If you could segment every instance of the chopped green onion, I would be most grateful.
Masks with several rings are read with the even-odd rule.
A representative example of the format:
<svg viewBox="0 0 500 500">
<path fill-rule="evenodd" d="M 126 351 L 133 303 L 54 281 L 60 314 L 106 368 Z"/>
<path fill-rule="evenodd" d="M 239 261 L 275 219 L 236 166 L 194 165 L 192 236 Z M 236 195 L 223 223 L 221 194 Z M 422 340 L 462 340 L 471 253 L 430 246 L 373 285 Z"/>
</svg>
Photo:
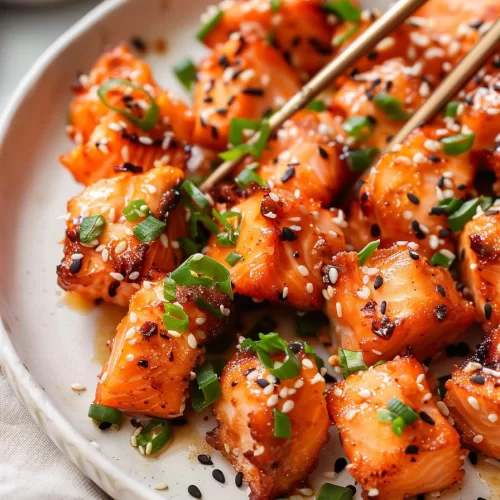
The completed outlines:
<svg viewBox="0 0 500 500">
<path fill-rule="evenodd" d="M 362 149 L 356 150 L 352 150 L 347 153 L 347 160 L 349 168 L 353 171 L 358 172 L 363 171 L 370 167 L 374 158 L 380 153 L 379 149 L 374 147 L 367 147 Z"/>
<path fill-rule="evenodd" d="M 336 0 L 334 1 L 328 1 L 322 4 L 322 8 L 328 12 L 335 14 L 341 21 L 348 21 L 355 22 L 360 21 L 361 17 L 361 12 L 359 8 L 355 6 L 348 0 Z"/>
<path fill-rule="evenodd" d="M 374 124 L 367 117 L 363 116 L 353 116 L 343 122 L 342 127 L 346 134 L 354 138 L 358 141 L 362 141 L 369 138 L 373 132 Z"/>
<path fill-rule="evenodd" d="M 273 332 L 277 326 L 277 322 L 270 316 L 265 315 L 260 318 L 245 334 L 245 338 L 255 340 L 259 338 L 259 333 L 267 334 Z"/>
<path fill-rule="evenodd" d="M 207 209 L 211 204 L 209 200 L 205 196 L 190 180 L 185 180 L 182 185 L 180 189 L 184 190 L 191 200 L 201 209 Z"/>
<path fill-rule="evenodd" d="M 271 131 L 268 120 L 264 119 L 259 130 L 259 139 L 253 144 L 246 143 L 238 145 L 227 151 L 219 153 L 219 157 L 225 161 L 236 160 L 248 153 L 252 155 L 256 159 L 260 158 L 265 147 Z"/>
<path fill-rule="evenodd" d="M 258 120 L 253 120 L 242 118 L 232 118 L 230 124 L 228 139 L 230 144 L 237 146 L 244 143 L 243 132 L 246 130 L 258 131 L 262 125 L 262 121 Z"/>
<path fill-rule="evenodd" d="M 303 337 L 317 336 L 317 335 L 322 327 L 328 325 L 329 323 L 328 317 L 321 311 L 309 311 L 304 314 L 296 316 L 295 325 L 295 329 L 298 336 Z"/>
<path fill-rule="evenodd" d="M 165 300 L 170 301 L 176 300 L 176 284 L 174 280 L 170 278 L 166 277 L 164 281 L 164 296 Z"/>
<path fill-rule="evenodd" d="M 387 405 L 387 409 L 398 416 L 403 418 L 406 424 L 410 424 L 418 419 L 418 415 L 413 409 L 396 398 L 392 398 Z"/>
<path fill-rule="evenodd" d="M 468 201 L 462 204 L 463 205 L 448 217 L 448 225 L 451 230 L 455 232 L 461 231 L 467 222 L 471 220 L 476 215 L 478 206 L 480 206 L 483 211 L 487 210 L 491 205 L 493 201 L 491 197 L 480 197 Z"/>
<path fill-rule="evenodd" d="M 136 437 L 137 446 L 143 446 L 147 448 L 148 444 L 151 443 L 151 451 L 147 455 L 156 453 L 162 449 L 172 439 L 173 435 L 172 429 L 170 425 L 166 420 L 155 418 L 153 418 L 146 423 L 142 428 L 141 432 Z"/>
<path fill-rule="evenodd" d="M 316 100 L 313 100 L 307 105 L 305 109 L 314 111 L 319 112 L 325 111 L 326 107 L 325 102 L 319 99 L 314 99 Z"/>
<path fill-rule="evenodd" d="M 144 88 L 134 84 L 128 80 L 122 79 L 112 79 L 100 86 L 97 92 L 98 97 L 105 106 L 123 116 L 132 123 L 144 131 L 150 131 L 158 121 L 160 114 L 159 107 L 154 99 Z M 147 96 L 150 105 L 145 115 L 141 118 L 130 112 L 124 109 L 113 106 L 106 100 L 106 95 L 110 90 L 122 86 L 128 87 L 142 92 Z"/>
<path fill-rule="evenodd" d="M 316 500 L 352 500 L 354 495 L 353 490 L 349 488 L 336 485 L 329 483 L 324 483 L 321 487 L 317 496 L 316 495 Z"/>
<path fill-rule="evenodd" d="M 379 409 L 377 412 L 377 420 L 384 423 L 391 423 L 399 416 L 386 409 Z"/>
<path fill-rule="evenodd" d="M 199 285 L 207 287 L 217 286 L 221 291 L 233 299 L 233 293 L 231 285 L 230 274 L 227 268 L 210 257 L 198 253 L 191 256 L 185 261 L 175 270 L 171 273 L 170 277 L 179 285 L 189 286 L 194 285 Z"/>
<path fill-rule="evenodd" d="M 101 235 L 104 229 L 106 223 L 105 218 L 101 215 L 92 216 L 84 217 L 81 222 L 80 227 L 79 236 L 80 242 L 88 244 L 94 241 L 97 237 Z"/>
<path fill-rule="evenodd" d="M 345 379 L 350 375 L 359 371 L 366 371 L 368 368 L 364 362 L 363 357 L 363 353 L 360 351 L 350 351 L 345 349 L 339 348 L 338 353 L 340 361 L 341 366 L 342 374 Z"/>
<path fill-rule="evenodd" d="M 274 421 L 274 436 L 280 438 L 289 439 L 291 436 L 292 430 L 290 418 L 287 415 L 276 408 L 273 409 Z"/>
<path fill-rule="evenodd" d="M 453 136 L 442 138 L 441 140 L 445 154 L 450 155 L 459 155 L 464 153 L 471 149 L 475 139 L 475 134 L 471 132 L 467 134 L 460 134 Z"/>
<path fill-rule="evenodd" d="M 449 269 L 449 268 L 455 259 L 455 256 L 452 254 L 449 255 L 448 253 L 444 254 L 441 250 L 439 251 L 438 251 L 433 255 L 429 261 L 431 265 L 435 266 L 439 266 L 445 268 L 445 269 Z"/>
<path fill-rule="evenodd" d="M 233 266 L 243 258 L 242 255 L 239 254 L 234 252 L 232 252 L 226 257 L 225 262 L 226 262 L 230 265 Z"/>
<path fill-rule="evenodd" d="M 150 211 L 144 199 L 138 199 L 134 200 L 127 204 L 123 211 L 123 214 L 128 221 L 135 222 L 141 218 L 143 218 L 149 215 Z"/>
<path fill-rule="evenodd" d="M 402 433 L 406 426 L 407 425 L 405 421 L 402 417 L 396 417 L 392 423 L 392 429 L 395 434 L 400 437 L 401 437 Z"/>
<path fill-rule="evenodd" d="M 88 416 L 96 421 L 109 423 L 115 425 L 121 425 L 123 415 L 122 412 L 114 408 L 94 403 L 89 406 Z"/>
<path fill-rule="evenodd" d="M 280 9 L 281 5 L 281 0 L 270 0 L 271 10 L 272 12 L 276 12 Z"/>
<path fill-rule="evenodd" d="M 178 79 L 185 89 L 189 91 L 192 89 L 193 85 L 196 80 L 196 67 L 191 59 L 186 58 L 177 63 L 174 67 L 173 70 Z"/>
<path fill-rule="evenodd" d="M 370 256 L 375 252 L 378 247 L 380 243 L 380 240 L 376 240 L 369 243 L 359 252 L 358 253 L 358 260 L 359 266 L 363 266 Z"/>
<path fill-rule="evenodd" d="M 461 103 L 457 101 L 452 101 L 447 104 L 447 105 L 445 109 L 444 116 L 454 118 L 456 115 L 459 107 Z"/>
<path fill-rule="evenodd" d="M 260 175 L 259 175 L 254 171 L 261 166 L 257 163 L 252 163 L 242 170 L 234 180 L 237 184 L 240 189 L 244 189 L 248 187 L 251 182 L 256 182 L 258 185 L 263 187 L 267 185 Z"/>
<path fill-rule="evenodd" d="M 207 36 L 216 26 L 219 23 L 223 16 L 223 10 L 217 9 L 215 13 L 201 28 L 198 32 L 196 37 L 199 41 L 203 41 Z"/>
<path fill-rule="evenodd" d="M 450 197 L 439 201 L 437 206 L 444 208 L 445 212 L 449 214 L 456 212 L 464 203 L 464 201 L 458 198 Z"/>
<path fill-rule="evenodd" d="M 344 43 L 356 33 L 359 27 L 359 23 L 354 23 L 352 27 L 345 31 L 345 33 L 335 38 L 334 39 L 332 43 L 334 47 L 338 47 Z"/>
<path fill-rule="evenodd" d="M 222 319 L 224 315 L 223 314 L 220 309 L 217 308 L 208 303 L 206 300 L 200 297 L 198 297 L 194 299 L 195 304 L 199 306 L 201 310 L 202 309 L 208 312 L 213 316 L 219 319 Z"/>
<path fill-rule="evenodd" d="M 167 225 L 165 222 L 161 221 L 150 215 L 143 221 L 134 227 L 133 232 L 136 237 L 142 242 L 147 243 L 156 240 L 163 232 Z"/>
<path fill-rule="evenodd" d="M 202 411 L 205 408 L 216 401 L 223 395 L 218 380 L 218 376 L 211 362 L 206 362 L 200 367 L 196 373 L 196 378 L 197 384 L 192 384 L 191 399 L 193 409 L 198 412 Z"/>
<path fill-rule="evenodd" d="M 382 92 L 374 95 L 374 104 L 380 109 L 392 120 L 406 120 L 412 115 L 403 109 L 403 103 L 398 99 L 388 94 Z"/>
<path fill-rule="evenodd" d="M 247 339 L 241 344 L 242 349 L 250 348 L 255 351 L 262 365 L 274 376 L 284 380 L 297 376 L 301 370 L 301 364 L 299 359 L 293 352 L 285 341 L 276 333 L 262 334 L 261 332 L 259 335 L 260 340 L 254 341 Z M 274 361 L 270 355 L 277 352 L 281 352 L 285 353 L 285 359 L 283 363 Z"/>
<path fill-rule="evenodd" d="M 235 246 L 238 239 L 242 216 L 240 212 L 229 211 L 222 214 L 213 208 L 212 212 L 214 216 L 219 222 L 227 231 L 218 233 L 216 238 L 219 244 L 223 246 Z M 237 217 L 237 223 L 236 228 L 230 224 L 229 220 Z"/>
<path fill-rule="evenodd" d="M 163 316 L 163 324 L 167 330 L 172 330 L 176 332 L 181 333 L 187 331 L 189 324 L 189 318 L 187 314 L 182 307 L 176 304 L 170 303 L 164 303 L 165 313 Z"/>
</svg>

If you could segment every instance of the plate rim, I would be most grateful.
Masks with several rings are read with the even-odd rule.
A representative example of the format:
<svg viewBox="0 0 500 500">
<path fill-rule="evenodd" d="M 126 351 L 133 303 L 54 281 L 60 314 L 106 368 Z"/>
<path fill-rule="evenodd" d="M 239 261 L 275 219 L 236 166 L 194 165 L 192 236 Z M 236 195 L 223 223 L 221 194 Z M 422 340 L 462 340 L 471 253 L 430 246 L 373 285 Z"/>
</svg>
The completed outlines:
<svg viewBox="0 0 500 500">
<path fill-rule="evenodd" d="M 6 326 L 0 314 L 0 366 L 9 384 L 37 424 L 63 453 L 76 465 L 83 474 L 113 498 L 148 500 L 163 498 L 153 490 L 133 479 L 104 456 L 100 451 L 84 438 L 52 403 L 50 398 L 30 373 L 13 346 Z M 46 49 L 22 78 L 17 88 L 9 98 L 3 112 L 0 115 L 0 152 L 6 145 L 6 139 L 9 126 L 22 106 L 26 96 L 34 90 L 38 81 L 62 52 L 81 36 L 91 29 L 100 21 L 132 0 L 105 0 L 90 11 L 63 33 Z"/>
</svg>

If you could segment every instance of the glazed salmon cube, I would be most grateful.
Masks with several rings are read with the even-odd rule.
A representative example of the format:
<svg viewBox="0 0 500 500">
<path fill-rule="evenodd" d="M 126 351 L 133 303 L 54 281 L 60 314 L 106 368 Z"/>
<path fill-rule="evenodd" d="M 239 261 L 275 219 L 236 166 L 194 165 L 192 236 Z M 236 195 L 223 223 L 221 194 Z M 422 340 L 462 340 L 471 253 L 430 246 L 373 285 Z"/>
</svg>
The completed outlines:
<svg viewBox="0 0 500 500">
<path fill-rule="evenodd" d="M 323 269 L 328 298 L 327 307 L 328 316 L 333 324 L 338 345 L 350 351 L 362 351 L 366 364 L 371 365 L 380 360 L 391 359 L 398 354 L 403 354 L 410 350 L 419 361 L 431 357 L 459 338 L 474 321 L 474 308 L 456 289 L 454 281 L 447 270 L 433 266 L 412 246 L 402 244 L 386 249 L 378 250 L 360 267 L 358 260 L 358 254 L 354 252 L 342 252 L 334 255 L 330 264 Z"/>
<path fill-rule="evenodd" d="M 375 368 L 353 374 L 330 389 L 327 395 L 328 411 L 339 431 L 344 450 L 350 462 L 349 472 L 358 481 L 369 497 L 396 500 L 422 493 L 439 491 L 448 487 L 460 480 L 464 473 L 462 468 L 466 454 L 461 448 L 459 435 L 439 410 L 431 393 L 422 366 L 413 357 L 395 359 Z M 389 403 L 395 399 L 416 413 L 416 421 L 405 426 L 398 436 L 390 422 L 380 421 L 380 412 L 386 410 Z"/>
<path fill-rule="evenodd" d="M 58 283 L 64 290 L 76 292 L 92 300 L 102 299 L 123 306 L 127 306 L 131 296 L 137 291 L 142 281 L 151 278 L 150 273 L 172 271 L 181 263 L 182 252 L 171 244 L 187 233 L 184 209 L 177 205 L 179 198 L 178 186 L 183 179 L 183 171 L 172 167 L 158 167 L 147 173 L 138 175 L 123 173 L 111 179 L 104 179 L 90 186 L 68 202 L 67 226 L 64 244 L 64 257 L 57 269 Z M 124 209 L 131 201 L 142 200 L 156 218 L 167 223 L 161 236 L 151 242 L 142 242 L 134 234 L 134 229 L 144 218 L 131 222 L 123 216 Z M 104 216 L 105 225 L 101 234 L 93 241 L 84 244 L 80 240 L 81 223 L 85 217 Z"/>
<path fill-rule="evenodd" d="M 318 204 L 310 203 L 297 198 L 286 191 L 262 189 L 256 192 L 246 200 L 232 207 L 230 211 L 237 211 L 242 214 L 238 238 L 235 246 L 223 246 L 218 244 L 215 234 L 211 237 L 208 244 L 207 255 L 228 267 L 235 292 L 259 300 L 278 301 L 300 309 L 320 309 L 323 302 L 321 269 L 325 263 L 330 261 L 332 255 L 345 248 L 342 231 L 340 224 L 344 222 L 341 214 L 320 208 Z M 232 266 L 225 261 L 231 252 L 241 255 L 241 259 Z"/>
</svg>

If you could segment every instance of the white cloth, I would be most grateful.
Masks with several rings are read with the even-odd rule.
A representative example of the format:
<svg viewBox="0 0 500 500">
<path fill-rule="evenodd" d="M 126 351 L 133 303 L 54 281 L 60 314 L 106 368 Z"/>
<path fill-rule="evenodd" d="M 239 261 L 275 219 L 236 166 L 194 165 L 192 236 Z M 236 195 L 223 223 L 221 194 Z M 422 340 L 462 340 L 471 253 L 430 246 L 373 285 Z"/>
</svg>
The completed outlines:
<svg viewBox="0 0 500 500">
<path fill-rule="evenodd" d="M 14 394 L 0 369 L 0 500 L 99 500 L 109 498 L 93 483 L 84 476 L 73 463 L 69 461 L 38 427 Z M 83 0 L 44 7 L 31 8 L 7 7 L 0 1 L 0 83 L 0 109 L 2 109 L 23 75 L 31 66 L 39 55 L 63 32 L 99 2 L 99 0 Z"/>
</svg>

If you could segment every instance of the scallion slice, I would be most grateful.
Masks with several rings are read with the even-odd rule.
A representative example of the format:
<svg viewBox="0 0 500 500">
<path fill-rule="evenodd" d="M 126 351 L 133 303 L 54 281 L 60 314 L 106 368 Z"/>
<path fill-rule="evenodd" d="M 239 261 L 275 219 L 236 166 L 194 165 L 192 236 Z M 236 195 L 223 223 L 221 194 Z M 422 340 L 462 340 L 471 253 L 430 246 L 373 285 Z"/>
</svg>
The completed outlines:
<svg viewBox="0 0 500 500">
<path fill-rule="evenodd" d="M 185 180 L 182 185 L 180 189 L 184 190 L 189 197 L 196 205 L 198 207 L 203 210 L 209 208 L 211 204 L 208 198 L 206 198 L 204 194 L 189 180 Z"/>
<path fill-rule="evenodd" d="M 134 227 L 133 232 L 136 237 L 142 242 L 147 243 L 156 240 L 163 232 L 167 225 L 166 223 L 157 219 L 153 216 L 149 215 L 146 219 Z"/>
<path fill-rule="evenodd" d="M 213 208 L 212 212 L 214 216 L 218 221 L 227 231 L 218 233 L 216 238 L 218 243 L 223 246 L 235 246 L 238 239 L 242 216 L 240 212 L 227 211 L 222 214 Z M 236 227 L 229 221 L 236 218 Z"/>
<path fill-rule="evenodd" d="M 441 138 L 441 142 L 443 145 L 443 149 L 445 154 L 454 156 L 462 154 L 470 150 L 474 142 L 475 138 L 475 134 L 471 132 L 467 134 L 460 134 L 453 136 Z"/>
<path fill-rule="evenodd" d="M 491 205 L 493 201 L 491 197 L 480 197 L 468 201 L 462 204 L 461 207 L 448 216 L 448 225 L 451 230 L 455 232 L 461 231 L 467 222 L 471 220 L 477 212 L 477 208 L 480 206 L 483 211 L 487 210 Z"/>
<path fill-rule="evenodd" d="M 464 201 L 458 198 L 453 197 L 449 197 L 439 201 L 438 206 L 443 208 L 446 212 L 447 214 L 451 214 L 457 211 L 464 203 Z"/>
<path fill-rule="evenodd" d="M 310 102 L 306 107 L 307 110 L 313 110 L 311 111 L 321 112 L 326 110 L 326 106 L 323 100 L 315 99 Z"/>
<path fill-rule="evenodd" d="M 170 301 L 176 300 L 176 284 L 174 280 L 170 278 L 166 277 L 164 281 L 164 296 L 165 300 Z"/>
<path fill-rule="evenodd" d="M 225 262 L 226 262 L 230 265 L 233 266 L 237 263 L 243 258 L 242 255 L 239 254 L 234 252 L 232 252 L 226 257 Z"/>
<path fill-rule="evenodd" d="M 377 412 L 377 420 L 384 423 L 391 423 L 399 416 L 386 409 L 379 409 Z"/>
<path fill-rule="evenodd" d="M 123 210 L 123 214 L 125 218 L 129 221 L 134 222 L 149 215 L 150 211 L 144 199 L 136 199 L 127 204 L 127 205 Z"/>
<path fill-rule="evenodd" d="M 174 73 L 180 82 L 186 90 L 190 91 L 192 88 L 196 80 L 196 67 L 194 63 L 191 59 L 187 58 L 178 62 L 173 68 Z"/>
<path fill-rule="evenodd" d="M 367 147 L 362 149 L 356 150 L 350 150 L 347 154 L 347 159 L 348 165 L 351 170 L 356 172 L 360 172 L 365 170 L 371 166 L 374 158 L 380 153 L 379 149 L 374 147 Z"/>
<path fill-rule="evenodd" d="M 238 159 L 248 153 L 252 155 L 256 159 L 260 158 L 268 140 L 271 131 L 268 120 L 264 118 L 259 129 L 259 139 L 253 144 L 249 144 L 247 143 L 238 145 L 227 151 L 219 153 L 219 157 L 225 161 L 234 160 Z"/>
<path fill-rule="evenodd" d="M 229 133 L 228 137 L 229 143 L 235 146 L 241 145 L 244 141 L 243 134 L 245 130 L 250 130 L 255 131 L 259 130 L 262 124 L 261 120 L 253 120 L 242 118 L 231 118 Z"/>
<path fill-rule="evenodd" d="M 273 409 L 274 423 L 274 436 L 279 438 L 288 439 L 291 437 L 292 429 L 290 418 L 287 415 L 276 408 Z"/>
<path fill-rule="evenodd" d="M 405 404 L 397 398 L 392 398 L 387 405 L 387 409 L 393 413 L 404 419 L 406 424 L 410 424 L 418 419 L 418 415 L 412 408 Z"/>
<path fill-rule="evenodd" d="M 233 299 L 233 293 L 231 285 L 230 274 L 227 268 L 210 257 L 198 253 L 191 256 L 185 261 L 175 270 L 171 273 L 170 277 L 179 285 L 189 286 L 194 285 L 201 285 L 207 287 L 217 286 L 223 292 Z"/>
<path fill-rule="evenodd" d="M 354 495 L 353 490 L 349 488 L 336 485 L 329 483 L 324 483 L 321 487 L 315 500 L 352 500 Z"/>
<path fill-rule="evenodd" d="M 88 244 L 95 240 L 99 236 L 101 235 L 105 227 L 106 223 L 105 218 L 101 215 L 92 216 L 84 217 L 81 222 L 80 227 L 79 236 L 80 242 Z"/>
<path fill-rule="evenodd" d="M 403 107 L 403 103 L 398 99 L 388 94 L 382 92 L 375 95 L 373 100 L 375 105 L 380 109 L 392 120 L 406 120 L 412 115 L 405 111 Z"/>
<path fill-rule="evenodd" d="M 365 140 L 369 138 L 373 132 L 374 124 L 367 117 L 363 116 L 354 116 L 342 122 L 342 127 L 345 132 L 350 136 L 359 141 Z"/>
<path fill-rule="evenodd" d="M 219 319 L 222 319 L 224 315 L 223 314 L 220 309 L 217 308 L 208 303 L 206 300 L 201 297 L 196 297 L 194 300 L 195 304 L 199 307 L 205 311 L 210 313 L 213 316 Z"/>
<path fill-rule="evenodd" d="M 444 114 L 445 117 L 449 117 L 454 118 L 456 115 L 461 102 L 457 101 L 450 101 L 446 106 Z"/>
<path fill-rule="evenodd" d="M 109 423 L 115 425 L 121 425 L 123 415 L 122 412 L 114 408 L 94 403 L 89 406 L 88 416 L 96 421 Z"/>
<path fill-rule="evenodd" d="M 222 18 L 224 13 L 221 9 L 217 9 L 213 16 L 204 24 L 198 32 L 196 37 L 199 41 L 203 41 L 208 35 L 216 26 Z"/>
<path fill-rule="evenodd" d="M 379 239 L 369 243 L 359 252 L 358 253 L 358 260 L 359 266 L 363 266 L 370 256 L 375 252 L 378 247 L 380 243 Z"/>
<path fill-rule="evenodd" d="M 252 181 L 263 187 L 267 185 L 260 175 L 259 175 L 254 171 L 261 166 L 257 163 L 252 163 L 242 170 L 234 180 L 237 184 L 240 189 L 244 189 L 248 187 Z"/>
<path fill-rule="evenodd" d="M 168 303 L 164 303 L 165 313 L 163 316 L 163 321 L 164 325 L 167 330 L 172 330 L 181 333 L 186 332 L 189 326 L 189 318 L 186 312 L 178 304 Z"/>
<path fill-rule="evenodd" d="M 328 1 L 322 4 L 322 8 L 328 12 L 335 14 L 341 21 L 347 21 L 356 22 L 360 21 L 361 17 L 361 10 L 350 2 L 349 0 L 337 0 L 333 1 Z"/>
<path fill-rule="evenodd" d="M 339 348 L 338 353 L 340 361 L 340 365 L 344 379 L 345 379 L 350 375 L 359 371 L 366 371 L 368 368 L 364 362 L 363 357 L 363 353 L 360 351 L 350 351 L 345 349 Z"/>
<path fill-rule="evenodd" d="M 215 370 L 214 365 L 210 362 L 206 362 L 200 367 L 196 373 L 196 384 L 193 384 L 191 390 L 191 400 L 193 408 L 195 411 L 199 412 L 216 401 L 223 395 L 218 380 L 218 375 Z"/>
<path fill-rule="evenodd" d="M 172 439 L 173 435 L 172 429 L 170 425 L 166 420 L 155 418 L 153 418 L 146 423 L 142 428 L 141 432 L 136 437 L 137 445 L 147 447 L 150 442 L 151 444 L 151 451 L 147 455 L 156 453 L 166 446 L 168 442 Z"/>
<path fill-rule="evenodd" d="M 333 39 L 332 46 L 337 47 L 344 43 L 350 38 L 358 31 L 359 25 L 358 23 L 354 23 L 353 26 L 352 26 L 341 35 Z"/>
<path fill-rule="evenodd" d="M 97 92 L 97 94 L 102 103 L 110 109 L 120 114 L 136 126 L 145 131 L 149 131 L 154 127 L 158 120 L 160 115 L 159 107 L 154 99 L 144 88 L 134 84 L 128 80 L 122 79 L 112 79 L 100 86 Z M 107 100 L 106 96 L 109 91 L 118 87 L 127 87 L 143 92 L 149 101 L 149 108 L 143 117 L 139 117 L 125 109 L 112 106 Z"/>
<path fill-rule="evenodd" d="M 399 417 L 396 417 L 392 423 L 392 429 L 395 434 L 400 437 L 401 437 L 402 433 L 406 426 L 407 425 L 405 421 L 402 417 L 398 416 Z"/>
<path fill-rule="evenodd" d="M 446 269 L 450 269 L 449 268 L 455 259 L 455 256 L 451 257 L 451 255 L 445 254 L 441 252 L 443 251 L 437 251 L 431 258 L 429 261 L 431 265 L 438 266 L 442 267 Z"/>
</svg>

